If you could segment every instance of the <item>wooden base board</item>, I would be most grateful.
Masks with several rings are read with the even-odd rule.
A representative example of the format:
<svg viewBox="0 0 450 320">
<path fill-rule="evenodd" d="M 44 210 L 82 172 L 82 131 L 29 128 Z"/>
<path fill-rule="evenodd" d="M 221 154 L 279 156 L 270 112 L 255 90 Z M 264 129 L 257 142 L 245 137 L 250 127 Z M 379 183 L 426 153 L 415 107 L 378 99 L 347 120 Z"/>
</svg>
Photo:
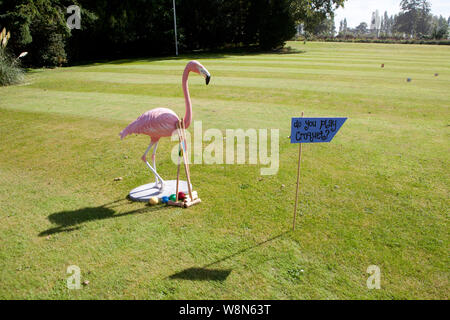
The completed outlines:
<svg viewBox="0 0 450 320">
<path fill-rule="evenodd" d="M 167 204 L 170 206 L 174 206 L 184 208 L 188 208 L 194 205 L 201 203 L 201 199 L 199 198 L 196 199 L 192 201 L 177 202 L 169 200 Z"/>
</svg>

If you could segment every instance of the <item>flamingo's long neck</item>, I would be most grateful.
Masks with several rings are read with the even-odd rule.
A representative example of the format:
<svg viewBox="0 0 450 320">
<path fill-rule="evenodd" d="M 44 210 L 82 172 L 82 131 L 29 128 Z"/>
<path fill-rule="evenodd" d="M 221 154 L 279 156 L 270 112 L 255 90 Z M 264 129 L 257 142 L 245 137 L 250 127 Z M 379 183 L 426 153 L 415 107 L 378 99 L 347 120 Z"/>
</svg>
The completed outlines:
<svg viewBox="0 0 450 320">
<path fill-rule="evenodd" d="M 192 118 L 192 107 L 188 86 L 188 78 L 190 70 L 189 66 L 186 66 L 186 67 L 183 74 L 182 82 L 182 86 L 184 94 L 185 100 L 186 110 L 185 114 L 184 121 L 185 128 L 188 128 L 191 122 Z"/>
</svg>

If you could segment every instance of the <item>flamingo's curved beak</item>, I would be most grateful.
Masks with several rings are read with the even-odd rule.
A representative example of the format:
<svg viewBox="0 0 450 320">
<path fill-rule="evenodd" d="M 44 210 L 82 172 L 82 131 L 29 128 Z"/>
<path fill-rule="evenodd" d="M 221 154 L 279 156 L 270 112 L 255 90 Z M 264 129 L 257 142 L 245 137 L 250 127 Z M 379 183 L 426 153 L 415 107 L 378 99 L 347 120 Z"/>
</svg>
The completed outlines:
<svg viewBox="0 0 450 320">
<path fill-rule="evenodd" d="M 199 73 L 205 78 L 206 84 L 207 85 L 209 84 L 211 77 L 210 73 L 205 69 L 207 68 L 201 67 L 199 69 Z"/>
</svg>

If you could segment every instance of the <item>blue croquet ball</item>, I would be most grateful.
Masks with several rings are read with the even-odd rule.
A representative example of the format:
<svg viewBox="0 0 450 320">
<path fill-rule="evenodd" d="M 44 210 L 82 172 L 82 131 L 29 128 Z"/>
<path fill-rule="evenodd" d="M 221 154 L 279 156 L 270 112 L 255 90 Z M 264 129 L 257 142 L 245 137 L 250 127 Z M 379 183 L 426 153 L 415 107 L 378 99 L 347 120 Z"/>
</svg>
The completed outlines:
<svg viewBox="0 0 450 320">
<path fill-rule="evenodd" d="M 163 196 L 161 200 L 162 203 L 164 204 L 168 203 L 169 199 L 169 197 L 165 196 Z"/>
<path fill-rule="evenodd" d="M 411 78 L 407 78 L 407 82 L 411 82 L 413 80 Z"/>
</svg>

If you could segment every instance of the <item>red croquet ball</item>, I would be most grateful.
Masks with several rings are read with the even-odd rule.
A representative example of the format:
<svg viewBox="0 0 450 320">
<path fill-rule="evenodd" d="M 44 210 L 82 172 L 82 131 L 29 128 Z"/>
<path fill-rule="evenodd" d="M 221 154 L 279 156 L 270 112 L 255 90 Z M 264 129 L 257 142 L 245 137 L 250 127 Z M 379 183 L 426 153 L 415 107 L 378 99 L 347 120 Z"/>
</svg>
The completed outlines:
<svg viewBox="0 0 450 320">
<path fill-rule="evenodd" d="M 179 200 L 183 200 L 187 197 L 186 196 L 183 192 L 179 192 L 178 194 L 178 198 Z"/>
</svg>

